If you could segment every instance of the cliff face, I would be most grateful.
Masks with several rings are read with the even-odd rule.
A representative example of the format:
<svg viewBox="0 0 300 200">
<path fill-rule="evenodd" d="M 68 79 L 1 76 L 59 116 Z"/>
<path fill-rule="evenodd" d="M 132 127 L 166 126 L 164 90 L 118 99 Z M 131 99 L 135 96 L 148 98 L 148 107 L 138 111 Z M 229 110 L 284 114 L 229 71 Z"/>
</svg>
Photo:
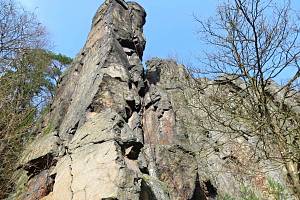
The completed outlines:
<svg viewBox="0 0 300 200">
<path fill-rule="evenodd" d="M 84 47 L 78 55 L 70 69 L 59 86 L 57 96 L 51 107 L 51 111 L 45 120 L 40 136 L 29 148 L 21 162 L 21 166 L 27 171 L 30 178 L 28 182 L 28 190 L 25 195 L 25 199 L 77 199 L 107 199 L 122 198 L 138 199 L 141 182 L 137 160 L 138 152 L 143 145 L 143 137 L 141 125 L 142 100 L 140 94 L 144 87 L 143 70 L 141 59 L 145 45 L 142 29 L 145 22 L 146 13 L 142 7 L 135 3 L 126 3 L 122 1 L 108 0 L 99 8 L 92 22 L 92 28 Z"/>
<path fill-rule="evenodd" d="M 188 199 L 192 200 L 215 199 L 219 193 L 235 194 L 239 189 L 241 181 L 258 182 L 264 184 L 268 173 L 237 176 L 229 162 L 233 161 L 245 159 L 248 149 L 241 149 L 249 144 L 248 140 L 239 139 L 235 142 L 217 150 L 216 144 L 229 138 L 220 138 L 216 132 L 207 133 L 199 128 L 199 123 L 205 120 L 203 113 L 196 107 L 198 101 L 206 101 L 211 88 L 207 88 L 202 91 L 195 91 L 194 82 L 181 65 L 177 65 L 174 61 L 155 59 L 147 62 L 147 70 L 145 74 L 141 61 L 145 44 L 143 30 L 146 14 L 142 6 L 132 2 L 126 3 L 122 0 L 107 0 L 98 10 L 92 22 L 92 28 L 85 45 L 62 80 L 50 111 L 41 125 L 39 135 L 24 153 L 19 167 L 27 173 L 20 178 L 15 198 L 28 200 L 39 199 L 47 200 L 96 199 L 154 199 L 161 200 L 174 199 L 179 200 Z M 281 170 L 273 171 L 271 175 L 282 181 Z M 258 166 L 265 170 L 266 166 Z"/>
</svg>

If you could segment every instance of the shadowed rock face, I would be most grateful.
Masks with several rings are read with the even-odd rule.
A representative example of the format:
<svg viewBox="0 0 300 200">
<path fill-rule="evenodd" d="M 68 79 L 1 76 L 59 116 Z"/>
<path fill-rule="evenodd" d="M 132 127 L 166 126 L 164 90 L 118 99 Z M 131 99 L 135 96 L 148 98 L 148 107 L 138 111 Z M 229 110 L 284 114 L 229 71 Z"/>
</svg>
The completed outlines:
<svg viewBox="0 0 300 200">
<path fill-rule="evenodd" d="M 224 192 L 235 195 L 240 179 L 235 174 L 219 173 L 228 162 L 227 150 L 237 148 L 233 145 L 210 154 L 210 147 L 205 158 L 198 152 L 214 140 L 208 138 L 207 133 L 199 129 L 199 122 L 205 120 L 204 116 L 194 105 L 200 100 L 206 100 L 209 89 L 200 92 L 195 90 L 195 83 L 182 66 L 170 60 L 153 59 L 147 62 L 147 72 L 145 73 L 141 61 L 146 42 L 143 33 L 146 14 L 143 8 L 136 3 L 119 0 L 106 0 L 96 13 L 92 22 L 92 27 L 85 45 L 74 61 L 71 67 L 62 79 L 50 111 L 40 126 L 40 133 L 34 142 L 28 147 L 19 163 L 20 169 L 26 172 L 18 182 L 14 199 L 73 200 L 115 199 L 126 200 L 188 200 L 216 199 L 218 192 Z M 212 137 L 218 138 L 217 133 L 211 133 Z"/>
<path fill-rule="evenodd" d="M 272 178 L 277 181 L 282 185 L 286 185 L 285 176 L 286 172 L 283 170 L 283 166 L 279 165 L 268 160 L 265 162 L 254 162 L 255 159 L 248 155 L 261 154 L 255 147 L 257 137 L 245 138 L 240 136 L 233 139 L 231 135 L 226 135 L 212 130 L 218 130 L 211 126 L 211 131 L 207 132 L 200 124 L 208 122 L 206 114 L 201 106 L 210 101 L 211 94 L 216 91 L 224 91 L 235 88 L 242 87 L 240 83 L 231 82 L 221 86 L 210 80 L 193 79 L 186 71 L 184 66 L 178 64 L 172 60 L 153 59 L 147 62 L 147 71 L 146 75 L 147 89 L 144 98 L 143 122 L 144 138 L 144 147 L 142 151 L 148 161 L 148 166 L 149 174 L 156 177 L 168 185 L 170 197 L 172 199 L 217 199 L 218 194 L 226 194 L 238 198 L 242 187 L 247 184 L 251 188 L 255 188 L 258 196 L 266 192 L 268 185 L 268 178 Z M 209 86 L 199 90 L 199 83 L 204 83 Z"/>
</svg>

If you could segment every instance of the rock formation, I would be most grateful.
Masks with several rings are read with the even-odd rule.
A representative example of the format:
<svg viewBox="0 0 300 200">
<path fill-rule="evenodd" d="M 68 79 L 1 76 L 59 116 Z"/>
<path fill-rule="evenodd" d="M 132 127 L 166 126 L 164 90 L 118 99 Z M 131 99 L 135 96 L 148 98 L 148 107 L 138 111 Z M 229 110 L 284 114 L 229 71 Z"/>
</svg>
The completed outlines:
<svg viewBox="0 0 300 200">
<path fill-rule="evenodd" d="M 107 0 L 99 9 L 93 19 L 92 28 L 85 45 L 74 61 L 72 66 L 62 80 L 57 93 L 56 98 L 51 106 L 51 111 L 44 121 L 39 137 L 25 153 L 19 165 L 26 170 L 29 177 L 27 191 L 21 197 L 28 200 L 35 199 L 64 199 L 138 199 L 142 180 L 137 161 L 138 153 L 143 145 L 143 137 L 141 125 L 142 99 L 139 94 L 144 90 L 143 69 L 141 59 L 145 45 L 145 40 L 142 32 L 146 14 L 143 8 L 135 3 L 126 3 L 120 0 Z"/>
<path fill-rule="evenodd" d="M 215 142 L 214 138 L 218 138 L 217 133 L 205 133 L 198 127 L 199 121 L 204 121 L 202 113 L 192 106 L 196 101 L 203 100 L 208 89 L 196 93 L 201 95 L 196 97 L 193 87 L 194 82 L 182 66 L 170 60 L 153 59 L 147 62 L 147 69 L 145 73 L 142 63 L 142 59 L 145 42 L 143 31 L 146 14 L 143 8 L 136 3 L 119 0 L 107 0 L 98 10 L 92 22 L 92 28 L 84 47 L 75 59 L 71 67 L 62 79 L 50 112 L 40 125 L 38 136 L 26 150 L 19 164 L 19 178 L 17 190 L 12 199 L 39 200 L 92 200 L 96 199 L 145 200 L 189 200 L 216 199 L 218 193 L 225 192 L 234 195 L 241 179 L 234 174 L 226 173 L 218 173 L 231 159 L 230 154 L 237 146 L 227 146 L 203 157 L 200 152 L 207 144 Z M 257 180 L 266 178 L 263 173 L 251 178 Z M 235 159 L 242 159 L 242 154 L 248 153 L 239 149 L 241 155 L 235 154 Z M 273 175 L 282 179 L 281 174 L 273 171 Z"/>
</svg>

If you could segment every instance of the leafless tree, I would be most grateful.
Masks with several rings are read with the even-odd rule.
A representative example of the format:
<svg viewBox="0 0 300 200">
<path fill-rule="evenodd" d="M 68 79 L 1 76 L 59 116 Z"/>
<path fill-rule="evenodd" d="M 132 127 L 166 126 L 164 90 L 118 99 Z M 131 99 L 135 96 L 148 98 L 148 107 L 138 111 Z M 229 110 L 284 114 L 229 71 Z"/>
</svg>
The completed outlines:
<svg viewBox="0 0 300 200">
<path fill-rule="evenodd" d="M 12 60 L 16 58 L 23 50 L 37 48 L 41 48 L 47 45 L 45 28 L 39 23 L 34 14 L 26 11 L 16 2 L 13 0 L 0 0 L 0 63 L 0 73 L 3 73 L 6 69 L 10 67 Z"/>
<path fill-rule="evenodd" d="M 217 85 L 211 93 L 211 101 L 203 103 L 200 107 L 206 114 L 209 123 L 203 126 L 209 130 L 213 127 L 219 132 L 226 134 L 232 133 L 244 137 L 257 137 L 256 147 L 256 152 L 263 152 L 263 157 L 284 165 L 287 172 L 287 177 L 296 197 L 300 198 L 300 124 L 299 107 L 300 45 L 299 35 L 300 31 L 299 20 L 296 11 L 292 10 L 290 1 L 256 0 L 228 0 L 218 7 L 216 17 L 203 21 L 198 18 L 195 19 L 201 24 L 200 35 L 212 51 L 206 51 L 206 60 L 202 61 L 204 68 L 193 71 L 193 75 L 199 73 L 215 80 L 207 83 Z M 200 82 L 201 88 L 206 85 Z"/>
</svg>

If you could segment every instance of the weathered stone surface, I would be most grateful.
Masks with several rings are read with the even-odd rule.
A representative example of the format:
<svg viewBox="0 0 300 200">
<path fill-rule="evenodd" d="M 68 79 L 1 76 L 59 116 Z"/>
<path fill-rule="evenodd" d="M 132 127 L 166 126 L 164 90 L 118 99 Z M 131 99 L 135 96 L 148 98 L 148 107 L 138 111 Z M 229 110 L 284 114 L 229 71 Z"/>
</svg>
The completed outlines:
<svg viewBox="0 0 300 200">
<path fill-rule="evenodd" d="M 209 84 L 201 90 L 194 84 L 199 84 L 186 73 L 184 67 L 170 60 L 153 59 L 146 64 L 148 68 L 146 77 L 149 87 L 144 99 L 144 105 L 145 107 L 143 116 L 145 137 L 149 134 L 149 140 L 145 139 L 146 143 L 152 146 L 152 151 L 146 151 L 149 171 L 154 171 L 153 176 L 156 176 L 164 182 L 171 180 L 177 181 L 178 185 L 185 185 L 190 186 L 185 192 L 193 195 L 193 199 L 216 199 L 218 194 L 228 194 L 232 196 L 239 196 L 241 187 L 247 185 L 251 188 L 257 188 L 257 194 L 260 195 L 266 192 L 268 178 L 272 177 L 283 185 L 287 185 L 284 177 L 285 172 L 282 167 L 271 162 L 266 163 L 262 162 L 254 162 L 250 155 L 255 155 L 259 156 L 259 152 L 255 151 L 255 145 L 258 138 L 243 138 L 233 134 L 229 135 L 222 134 L 217 131 L 212 131 L 208 132 L 203 128 L 202 124 L 208 122 L 201 106 L 210 101 L 210 95 L 216 91 L 216 84 Z M 191 176 L 178 177 L 174 178 L 172 173 L 178 169 L 171 166 L 180 165 L 181 161 L 176 160 L 175 158 L 181 158 L 180 154 L 175 156 L 168 154 L 164 156 L 164 159 L 159 160 L 149 158 L 149 154 L 162 155 L 170 150 L 157 153 L 157 149 L 161 148 L 160 145 L 168 135 L 168 131 L 161 131 L 168 125 L 161 125 L 164 121 L 162 114 L 167 111 L 173 112 L 175 120 L 171 123 L 172 141 L 168 144 L 177 144 L 177 150 L 181 148 L 187 152 L 181 155 L 184 155 L 187 163 L 192 163 L 196 160 L 198 171 L 195 176 L 198 174 L 199 180 L 198 186 L 191 184 Z M 227 90 L 243 87 L 237 79 L 232 80 L 225 77 L 221 77 L 215 81 L 229 82 L 223 87 Z M 165 181 L 159 174 L 159 165 L 165 166 L 171 172 L 164 174 Z M 166 162 L 167 157 L 171 157 L 169 164 L 159 164 Z M 186 195 L 185 198 L 174 196 L 171 198 L 188 199 Z M 188 158 L 189 152 L 192 152 L 193 157 Z M 207 83 L 210 80 L 200 80 Z M 217 127 L 211 127 L 211 130 L 217 129 Z M 197 179 L 193 182 L 197 184 Z M 172 188 L 169 182 L 169 188 Z M 184 169 L 188 171 L 192 169 Z M 189 174 L 193 174 L 191 170 Z M 195 193 L 191 191 L 199 191 Z"/>
<path fill-rule="evenodd" d="M 21 159 L 18 165 L 26 169 L 30 174 L 34 174 L 45 169 L 50 167 L 52 164 L 56 162 L 54 158 L 64 153 L 64 148 L 60 139 L 57 135 L 57 132 L 53 132 L 42 135 L 41 135 L 36 139 L 37 140 L 30 145 L 29 145 L 23 154 L 24 155 Z"/>
<path fill-rule="evenodd" d="M 61 81 L 56 97 L 51 107 L 51 111 L 46 118 L 40 139 L 34 140 L 32 148 L 25 152 L 20 166 L 30 174 L 28 185 L 28 193 L 32 193 L 33 197 L 49 199 L 139 199 L 141 187 L 141 174 L 137 159 L 143 144 L 143 137 L 141 125 L 141 98 L 139 94 L 143 87 L 143 67 L 141 63 L 142 54 L 145 47 L 145 40 L 142 32 L 146 14 L 143 8 L 136 3 L 127 3 L 122 0 L 106 0 L 98 10 L 92 22 L 92 28 L 84 47 L 74 60 L 73 64 Z M 45 185 L 42 178 L 55 177 L 52 187 Z M 55 134 L 44 135 L 48 126 Z M 50 174 L 42 176 L 46 171 L 52 172 Z M 35 149 L 34 145 L 41 148 Z"/>
<path fill-rule="evenodd" d="M 68 73 L 63 79 L 58 91 L 57 97 L 52 106 L 52 111 L 49 118 L 51 119 L 53 126 L 59 130 L 60 137 L 64 140 L 70 140 L 72 131 L 82 124 L 82 120 L 84 120 L 86 110 L 92 107 L 91 109 L 100 109 L 103 107 L 112 107 L 124 115 L 126 115 L 126 100 L 132 101 L 131 95 L 139 98 L 134 99 L 136 104 L 139 104 L 140 99 L 138 93 L 138 89 L 134 87 L 129 88 L 128 83 L 141 81 L 143 69 L 140 58 L 135 55 L 141 55 L 145 45 L 145 40 L 141 31 L 144 24 L 146 15 L 143 9 L 137 3 L 132 3 L 125 7 L 126 3 L 122 1 L 108 0 L 99 9 L 94 17 L 92 29 L 84 48 L 78 55 Z M 129 70 L 134 70 L 136 73 L 129 74 Z M 135 43 L 136 37 L 140 39 Z"/>
<path fill-rule="evenodd" d="M 170 60 L 153 59 L 153 60 L 147 62 L 147 71 L 146 78 L 148 85 L 148 91 L 145 95 L 144 100 L 145 112 L 144 110 L 143 120 L 147 122 L 144 127 L 145 132 L 144 135 L 149 137 L 151 142 L 158 141 L 168 144 L 179 144 L 183 146 L 189 146 L 189 140 L 188 135 L 190 131 L 189 128 L 194 126 L 186 126 L 187 123 L 197 124 L 197 119 L 194 120 L 192 110 L 188 106 L 188 101 L 192 101 L 193 97 L 186 98 L 192 92 L 190 91 L 192 87 L 189 87 L 192 82 L 182 65 L 177 65 L 174 61 Z M 154 131 L 150 129 L 155 129 L 160 131 Z"/>
<path fill-rule="evenodd" d="M 28 191 L 23 198 L 25 200 L 32 200 L 41 199 L 46 196 L 51 192 L 54 182 L 53 176 L 52 178 L 50 175 L 49 170 L 45 170 L 43 171 L 34 177 L 30 179 L 30 180 L 28 183 Z"/>
<path fill-rule="evenodd" d="M 154 200 L 152 199 L 159 200 L 169 200 L 170 198 L 168 188 L 166 184 L 151 176 L 145 175 L 144 174 L 142 183 L 141 194 L 140 199 L 147 200 Z"/>
<path fill-rule="evenodd" d="M 138 142 L 142 143 L 142 135 L 135 135 L 133 129 L 131 129 L 121 116 L 112 110 L 110 108 L 99 113 L 87 113 L 88 117 L 87 121 L 77 130 L 74 136 L 69 145 L 69 148 L 71 151 L 81 146 L 84 146 L 90 144 L 95 144 L 107 141 L 114 140 L 123 143 Z"/>
<path fill-rule="evenodd" d="M 194 193 L 195 187 L 196 182 L 198 177 L 197 174 L 198 173 L 197 168 L 197 163 L 194 155 L 178 146 L 157 146 L 154 151 L 155 151 L 155 157 L 157 169 L 157 173 L 160 180 L 166 184 L 167 184 L 170 189 L 170 193 L 171 199 L 177 200 L 184 199 L 192 199 Z"/>
<path fill-rule="evenodd" d="M 116 142 L 111 141 L 99 144 L 87 145 L 78 149 L 62 158 L 60 162 L 58 163 L 56 168 L 52 173 L 56 175 L 53 191 L 50 199 L 60 200 L 61 199 L 100 199 L 111 198 L 113 199 L 118 197 L 119 184 L 122 182 L 122 177 L 121 168 L 126 166 L 122 163 L 119 146 Z"/>
</svg>

